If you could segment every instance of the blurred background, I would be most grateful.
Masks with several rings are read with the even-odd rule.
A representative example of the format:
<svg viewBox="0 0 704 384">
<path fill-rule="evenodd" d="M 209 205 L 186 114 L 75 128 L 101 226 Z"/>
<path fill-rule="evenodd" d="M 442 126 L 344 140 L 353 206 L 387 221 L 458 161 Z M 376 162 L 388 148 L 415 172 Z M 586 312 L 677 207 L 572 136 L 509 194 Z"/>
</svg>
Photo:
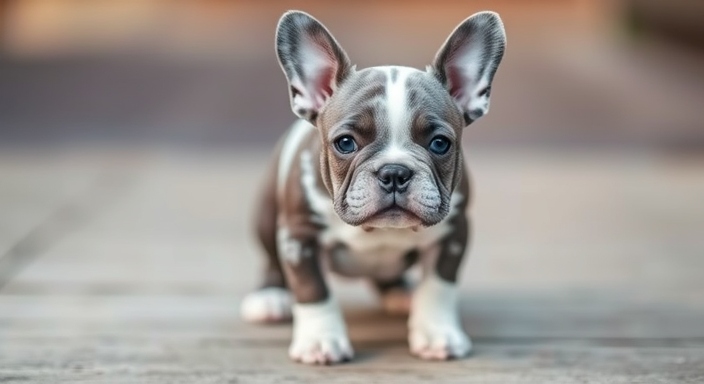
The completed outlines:
<svg viewBox="0 0 704 384">
<path fill-rule="evenodd" d="M 253 207 L 272 147 L 293 119 L 285 80 L 274 55 L 275 26 L 283 11 L 297 8 L 313 14 L 329 28 L 359 67 L 389 64 L 425 67 L 456 24 L 478 10 L 489 9 L 501 13 L 508 35 L 507 51 L 493 85 L 491 113 L 464 131 L 464 143 L 474 182 L 474 243 L 461 279 L 464 325 L 475 340 L 478 357 L 457 363 L 463 370 L 489 382 L 624 382 L 622 378 L 640 374 L 643 382 L 703 382 L 704 347 L 704 155 L 704 0 L 435 0 L 359 1 L 145 0 L 0 0 L 0 375 L 25 382 L 58 382 L 57 378 L 98 375 L 144 382 L 163 375 L 189 382 L 252 375 L 261 383 L 290 369 L 285 354 L 290 328 L 259 328 L 241 323 L 236 312 L 239 299 L 259 283 L 260 250 L 252 235 Z M 334 280 L 347 288 L 335 290 L 348 312 L 353 345 L 376 371 L 396 380 L 403 372 L 441 374 L 407 356 L 404 320 L 379 317 L 378 303 L 366 285 Z M 307 378 L 331 380 L 323 371 L 304 371 Z M 335 372 L 358 377 L 359 369 Z"/>
<path fill-rule="evenodd" d="M 509 41 L 507 54 L 496 81 L 491 115 L 470 131 L 466 139 L 481 144 L 548 144 L 565 143 L 640 146 L 700 146 L 704 141 L 704 124 L 701 119 L 704 95 L 704 5 L 695 0 L 617 0 L 379 1 L 301 1 L 153 0 L 88 1 L 1 0 L 0 5 L 0 144 L 7 145 L 102 143 L 130 143 L 183 144 L 189 146 L 271 144 L 292 120 L 287 99 L 285 80 L 274 57 L 273 38 L 277 19 L 289 7 L 310 11 L 327 25 L 360 67 L 387 64 L 401 64 L 424 68 L 454 26 L 467 16 L 482 8 L 498 11 L 505 20 Z"/>
</svg>

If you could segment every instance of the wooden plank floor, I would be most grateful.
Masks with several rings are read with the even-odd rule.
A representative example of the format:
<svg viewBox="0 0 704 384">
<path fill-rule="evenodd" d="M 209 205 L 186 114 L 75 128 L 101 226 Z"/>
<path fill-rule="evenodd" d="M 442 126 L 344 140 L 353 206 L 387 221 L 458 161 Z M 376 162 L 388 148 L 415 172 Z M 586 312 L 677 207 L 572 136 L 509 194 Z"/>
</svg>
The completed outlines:
<svg viewBox="0 0 704 384">
<path fill-rule="evenodd" d="M 290 363 L 286 355 L 290 326 L 259 327 L 242 323 L 237 316 L 238 301 L 256 282 L 260 261 L 249 224 L 266 152 L 187 153 L 175 151 L 110 149 L 3 152 L 0 156 L 0 322 L 0 383 L 305 383 L 318 382 L 341 383 L 704 383 L 704 156 L 685 157 L 633 151 L 489 149 L 469 151 L 476 188 L 476 240 L 462 274 L 463 322 L 476 343 L 472 357 L 448 363 L 424 363 L 407 354 L 404 319 L 383 316 L 374 298 L 363 283 L 335 280 L 334 289 L 341 299 L 358 357 L 353 363 L 335 367 L 309 367 Z"/>
</svg>

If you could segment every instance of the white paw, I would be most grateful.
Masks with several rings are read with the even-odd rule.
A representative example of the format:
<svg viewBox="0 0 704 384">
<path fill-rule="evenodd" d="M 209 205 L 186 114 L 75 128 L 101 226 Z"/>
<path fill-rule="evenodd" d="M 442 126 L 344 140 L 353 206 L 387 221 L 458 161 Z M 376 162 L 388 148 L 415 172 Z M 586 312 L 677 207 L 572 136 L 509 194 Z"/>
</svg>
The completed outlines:
<svg viewBox="0 0 704 384">
<path fill-rule="evenodd" d="M 318 336 L 300 337 L 294 339 L 289 350 L 289 355 L 292 360 L 308 364 L 315 364 L 328 365 L 350 360 L 354 354 L 353 350 L 346 335 L 316 335 Z"/>
<path fill-rule="evenodd" d="M 410 351 L 414 355 L 427 360 L 445 360 L 467 356 L 471 350 L 472 346 L 471 341 L 459 325 L 453 324 L 425 323 L 417 325 L 410 329 L 409 338 Z"/>
<path fill-rule="evenodd" d="M 463 357 L 470 353 L 472 345 L 470 340 L 461 327 L 458 306 L 458 293 L 455 284 L 445 281 L 434 275 L 429 275 L 418 287 L 413 297 L 411 315 L 409 319 L 409 346 L 412 354 L 427 360 L 445 360 Z"/>
<path fill-rule="evenodd" d="M 411 303 L 411 292 L 404 289 L 393 289 L 381 295 L 382 305 L 385 312 L 392 315 L 407 315 L 410 313 Z"/>
<path fill-rule="evenodd" d="M 242 318 L 246 321 L 256 323 L 266 323 L 286 321 L 291 319 L 292 315 L 292 297 L 290 292 L 286 289 L 274 287 L 268 287 L 249 293 L 243 300 L 240 307 L 240 313 Z"/>
<path fill-rule="evenodd" d="M 333 364 L 352 359 L 354 353 L 348 338 L 344 321 L 336 304 L 329 300 L 319 304 L 296 304 L 294 308 L 294 322 L 293 339 L 289 351 L 290 359 L 307 364 Z"/>
</svg>

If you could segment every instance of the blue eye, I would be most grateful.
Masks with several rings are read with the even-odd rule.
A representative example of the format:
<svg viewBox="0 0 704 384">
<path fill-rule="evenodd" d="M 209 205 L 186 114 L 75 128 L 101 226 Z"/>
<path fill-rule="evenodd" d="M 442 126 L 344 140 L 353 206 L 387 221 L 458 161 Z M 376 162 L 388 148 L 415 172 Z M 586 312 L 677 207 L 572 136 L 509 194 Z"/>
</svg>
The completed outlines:
<svg viewBox="0 0 704 384">
<path fill-rule="evenodd" d="M 447 138 L 441 136 L 437 136 L 431 141 L 428 149 L 432 152 L 436 154 L 441 155 L 447 153 L 450 148 L 451 144 Z"/>
<path fill-rule="evenodd" d="M 348 154 L 353 152 L 357 149 L 357 145 L 354 139 L 350 135 L 345 135 L 335 140 L 334 145 L 339 152 L 343 154 Z"/>
</svg>

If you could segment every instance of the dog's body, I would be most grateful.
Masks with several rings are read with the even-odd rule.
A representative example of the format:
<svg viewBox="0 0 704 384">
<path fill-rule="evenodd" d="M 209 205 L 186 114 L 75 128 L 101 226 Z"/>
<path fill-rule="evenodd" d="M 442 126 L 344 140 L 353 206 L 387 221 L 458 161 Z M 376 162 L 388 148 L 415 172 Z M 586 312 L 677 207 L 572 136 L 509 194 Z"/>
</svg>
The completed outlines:
<svg viewBox="0 0 704 384">
<path fill-rule="evenodd" d="M 470 200 L 469 176 L 465 170 L 460 141 L 463 128 L 487 112 L 491 82 L 504 51 L 505 37 L 499 17 L 492 13 L 480 13 L 464 21 L 452 34 L 428 71 L 392 66 L 356 70 L 330 33 L 312 17 L 297 11 L 283 15 L 277 33 L 277 53 L 289 83 L 292 108 L 301 119 L 289 131 L 279 145 L 265 185 L 258 225 L 259 237 L 270 258 L 262 287 L 245 298 L 241 312 L 247 320 L 263 322 L 294 318 L 294 331 L 290 354 L 293 359 L 307 363 L 334 363 L 353 357 L 342 316 L 323 278 L 325 268 L 344 276 L 370 278 L 384 299 L 385 307 L 391 311 L 409 311 L 409 341 L 412 353 L 429 360 L 465 356 L 472 346 L 461 327 L 457 306 L 456 278 L 468 240 L 469 222 L 466 208 Z M 422 266 L 423 278 L 409 302 L 404 272 L 417 262 Z"/>
<path fill-rule="evenodd" d="M 316 239 L 321 251 L 321 258 L 334 273 L 349 277 L 364 277 L 380 281 L 390 281 L 400 278 L 419 256 L 455 230 L 455 215 L 465 218 L 463 214 L 468 197 L 468 186 L 465 182 L 451 197 L 452 212 L 438 224 L 430 227 L 407 228 L 382 228 L 366 229 L 345 223 L 334 211 L 333 202 L 322 181 L 319 158 L 321 144 L 318 132 L 314 126 L 302 120 L 290 129 L 277 155 L 276 171 L 269 176 L 276 177 L 275 189 L 279 198 L 266 201 L 262 208 L 273 220 L 278 214 L 274 209 L 287 211 L 287 216 L 301 215 L 314 229 Z M 296 264 L 302 256 L 297 245 L 289 241 L 291 228 L 271 226 L 267 223 L 261 230 L 264 241 L 270 241 L 277 235 L 279 245 L 277 252 L 282 260 Z M 286 201 L 286 207 L 277 208 L 280 201 Z M 271 233 L 278 230 L 277 234 Z"/>
</svg>

